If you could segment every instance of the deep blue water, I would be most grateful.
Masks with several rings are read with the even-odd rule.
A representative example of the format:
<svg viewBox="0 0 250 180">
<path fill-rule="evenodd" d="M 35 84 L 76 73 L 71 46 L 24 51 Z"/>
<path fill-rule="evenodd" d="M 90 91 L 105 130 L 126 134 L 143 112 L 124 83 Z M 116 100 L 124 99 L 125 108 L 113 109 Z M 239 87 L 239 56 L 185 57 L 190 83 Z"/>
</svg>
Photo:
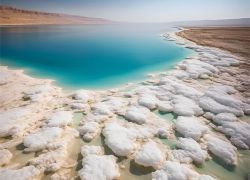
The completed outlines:
<svg viewBox="0 0 250 180">
<path fill-rule="evenodd" d="M 36 26 L 14 27 L 1 27 L 1 64 L 9 66 L 13 68 L 20 68 L 25 69 L 28 74 L 38 77 L 42 77 L 55 79 L 57 84 L 69 88 L 105 88 L 118 86 L 130 82 L 142 80 L 146 77 L 146 74 L 153 72 L 171 68 L 177 62 L 192 52 L 180 47 L 171 42 L 166 41 L 159 35 L 167 31 L 172 31 L 172 29 L 164 25 L 94 25 L 88 26 Z"/>
</svg>

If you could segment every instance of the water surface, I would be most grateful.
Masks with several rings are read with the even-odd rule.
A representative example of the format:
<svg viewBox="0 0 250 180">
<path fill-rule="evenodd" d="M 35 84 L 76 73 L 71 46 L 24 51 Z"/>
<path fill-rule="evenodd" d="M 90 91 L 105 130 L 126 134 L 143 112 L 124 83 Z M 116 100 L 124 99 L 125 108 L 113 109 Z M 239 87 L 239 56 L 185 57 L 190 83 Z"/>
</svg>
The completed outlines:
<svg viewBox="0 0 250 180">
<path fill-rule="evenodd" d="M 133 81 L 138 81 L 144 79 L 147 73 L 169 69 L 173 67 L 175 63 L 187 56 L 191 51 L 180 47 L 171 42 L 164 40 L 159 34 L 174 30 L 167 26 L 158 24 L 120 25 L 110 25 L 58 26 L 33 26 L 11 27 L 1 27 L 1 64 L 7 65 L 11 67 L 25 69 L 27 73 L 33 76 L 55 79 L 57 84 L 65 87 L 78 88 L 82 87 L 89 88 L 106 88 L 115 87 Z"/>
</svg>

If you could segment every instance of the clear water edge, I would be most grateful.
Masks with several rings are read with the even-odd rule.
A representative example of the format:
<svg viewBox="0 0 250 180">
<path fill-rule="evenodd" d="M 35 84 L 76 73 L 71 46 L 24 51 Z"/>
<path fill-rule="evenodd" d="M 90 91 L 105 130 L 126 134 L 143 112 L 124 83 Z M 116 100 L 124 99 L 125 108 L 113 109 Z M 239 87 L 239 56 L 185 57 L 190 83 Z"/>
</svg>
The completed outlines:
<svg viewBox="0 0 250 180">
<path fill-rule="evenodd" d="M 54 84 L 68 90 L 73 90 L 81 88 L 88 89 L 101 89 L 116 88 L 131 82 L 135 83 L 146 79 L 148 73 L 152 73 L 169 70 L 178 62 L 194 52 L 193 51 L 185 49 L 177 45 L 173 42 L 167 41 L 159 34 L 163 31 L 156 30 L 150 31 L 142 35 L 138 34 L 145 30 L 129 30 L 128 36 L 127 33 L 128 30 L 124 32 L 118 28 L 115 31 L 115 35 L 109 37 L 105 37 L 105 32 L 111 33 L 115 27 L 108 28 L 104 28 L 95 33 L 86 32 L 91 37 L 82 37 L 82 33 L 85 33 L 85 29 L 80 33 L 73 28 L 73 33 L 78 34 L 72 37 L 72 38 L 77 40 L 76 37 L 80 39 L 77 43 L 75 41 L 71 42 L 71 37 L 66 38 L 61 36 L 53 38 L 54 34 L 49 32 L 42 33 L 38 32 L 26 33 L 27 29 L 22 33 L 18 32 L 13 34 L 13 29 L 8 30 L 4 29 L 2 30 L 5 38 L 2 42 L 0 61 L 0 64 L 8 66 L 12 68 L 22 69 L 29 75 L 33 77 L 50 79 L 54 80 Z M 102 76 L 96 76 L 100 79 L 93 78 L 89 75 L 96 72 L 87 72 L 79 74 L 75 73 L 73 69 L 67 69 L 58 70 L 53 67 L 44 67 L 46 66 L 39 67 L 39 64 L 60 62 L 60 60 L 53 61 L 48 59 L 38 60 L 35 59 L 40 57 L 39 54 L 45 57 L 53 56 L 58 59 L 63 58 L 63 66 L 68 64 L 64 62 L 68 59 L 59 54 L 65 51 L 56 49 L 53 45 L 48 53 L 43 49 L 46 44 L 43 40 L 33 38 L 34 35 L 44 37 L 42 36 L 49 35 L 48 41 L 54 43 L 57 39 L 63 43 L 69 42 L 75 48 L 74 51 L 80 51 L 75 60 L 76 62 L 80 60 L 88 60 L 88 58 L 97 58 L 97 65 L 90 65 L 90 67 L 99 66 L 100 58 L 108 63 L 115 62 L 115 64 L 106 64 L 106 69 L 111 68 L 111 72 L 107 69 L 107 73 L 112 75 Z M 86 48 L 88 44 L 95 43 L 90 52 L 97 47 L 104 57 L 97 55 L 85 55 L 80 49 L 76 49 L 83 43 Z M 102 53 L 102 43 L 106 42 L 115 44 L 107 48 Z M 66 79 L 68 75 L 57 75 L 64 72 L 70 70 L 70 81 Z M 114 46 L 118 51 L 118 54 L 112 55 Z M 74 52 L 64 53 L 66 55 L 74 57 Z M 71 31 L 66 30 L 63 35 L 67 36 Z M 121 73 L 116 73 L 116 68 L 121 68 Z M 28 46 L 23 42 L 28 37 Z M 80 70 L 78 66 L 73 66 L 76 71 Z M 83 62 L 82 66 L 86 65 L 89 66 L 88 62 Z M 124 62 L 126 65 L 125 70 L 122 70 Z M 54 49 L 59 53 L 50 53 Z M 145 58 L 145 65 L 140 64 Z M 31 52 L 27 51 L 31 45 Z M 47 27 L 45 27 L 44 31 L 48 31 Z M 172 31 L 168 27 L 166 31 Z M 126 39 L 120 40 L 120 36 Z M 121 57 L 126 55 L 127 53 L 129 57 Z M 108 56 L 111 60 L 105 60 Z M 117 59 L 122 62 L 116 63 Z M 18 37 L 13 39 L 12 35 Z M 125 50 L 119 51 L 119 49 L 124 49 L 125 46 Z M 131 68 L 128 66 L 132 62 Z M 151 43 L 153 45 L 144 45 Z M 15 43 L 17 39 L 17 46 Z M 133 42 L 127 42 L 131 40 Z M 33 52 L 39 52 L 37 54 Z M 87 75 L 85 79 L 83 77 Z M 89 40 L 89 42 L 84 42 Z M 120 45 L 121 47 L 116 47 Z M 28 59 L 27 61 L 24 57 Z"/>
</svg>

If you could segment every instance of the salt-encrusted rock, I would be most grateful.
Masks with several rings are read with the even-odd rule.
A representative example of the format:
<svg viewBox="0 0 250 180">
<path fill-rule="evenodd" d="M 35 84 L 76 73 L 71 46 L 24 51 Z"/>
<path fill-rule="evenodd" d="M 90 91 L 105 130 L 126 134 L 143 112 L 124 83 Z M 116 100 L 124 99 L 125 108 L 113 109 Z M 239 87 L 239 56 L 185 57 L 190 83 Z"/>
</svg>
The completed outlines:
<svg viewBox="0 0 250 180">
<path fill-rule="evenodd" d="M 94 101 L 95 96 L 94 92 L 87 90 L 78 90 L 72 94 L 72 98 L 78 100 L 79 100 L 84 103 L 91 102 L 89 101 Z"/>
<path fill-rule="evenodd" d="M 139 104 L 148 108 L 149 109 L 155 109 L 157 104 L 158 100 L 154 95 L 148 94 L 143 94 L 139 97 L 138 102 Z"/>
<path fill-rule="evenodd" d="M 54 143 L 48 148 L 52 150 L 45 153 L 41 154 L 37 157 L 34 158 L 28 161 L 28 164 L 32 165 L 39 169 L 40 171 L 45 172 L 54 172 L 63 167 L 72 167 L 76 165 L 75 161 L 70 159 L 69 156 L 68 151 L 68 147 L 72 141 L 72 139 L 73 139 L 79 135 L 77 131 L 75 129 L 71 128 L 67 128 L 64 132 L 64 137 L 61 138 Z"/>
<path fill-rule="evenodd" d="M 197 60 L 192 59 L 191 61 L 187 60 L 182 62 L 178 64 L 179 67 L 184 70 L 188 73 L 189 77 L 195 79 L 204 77 L 205 75 L 208 76 L 212 76 L 213 74 L 218 72 L 219 70 L 215 67 L 207 63 Z"/>
<path fill-rule="evenodd" d="M 218 86 L 213 86 L 207 89 L 204 95 L 200 98 L 199 103 L 199 104 L 205 111 L 209 111 L 215 114 L 222 113 L 232 113 L 237 116 L 242 116 L 244 113 L 242 107 L 243 109 L 243 103 L 239 100 L 228 94 L 230 94 L 235 93 L 235 89 L 232 87 L 231 86 L 217 85 Z"/>
<path fill-rule="evenodd" d="M 172 112 L 173 110 L 173 108 L 170 102 L 168 101 L 158 101 L 157 105 L 157 109 L 162 112 Z"/>
<path fill-rule="evenodd" d="M 218 130 L 222 132 L 226 135 L 230 137 L 230 141 L 235 145 L 240 148 L 245 149 L 250 149 L 250 124 L 246 123 L 248 122 L 239 121 L 235 121 L 233 122 L 223 122 L 222 125 L 217 128 Z"/>
<path fill-rule="evenodd" d="M 116 163 L 116 157 L 112 155 L 105 155 L 101 156 L 90 154 L 91 155 L 87 155 L 82 161 L 83 168 L 78 172 L 81 179 L 84 180 L 110 180 L 117 179 L 120 177 L 119 168 L 117 164 Z"/>
<path fill-rule="evenodd" d="M 107 120 L 109 120 L 109 116 L 105 115 L 98 115 L 97 113 L 97 115 L 90 113 L 85 116 L 83 118 L 81 122 L 81 124 L 84 124 L 88 122 L 95 122 L 99 124 L 101 124 L 105 122 Z"/>
<path fill-rule="evenodd" d="M 66 162 L 65 162 L 67 158 L 67 151 L 62 148 L 60 148 L 53 151 L 50 151 L 46 153 L 42 154 L 37 157 L 28 161 L 29 164 L 34 166 L 40 170 L 40 171 L 45 172 L 54 172 L 61 168 L 62 166 L 66 165 Z"/>
<path fill-rule="evenodd" d="M 237 99 L 233 97 L 228 94 L 235 93 L 235 89 L 233 87 L 229 86 L 221 85 L 217 85 L 219 86 L 213 86 L 208 89 L 205 93 L 205 95 L 212 98 L 218 102 L 218 103 L 240 110 L 242 109 L 243 103 L 238 99 Z"/>
<path fill-rule="evenodd" d="M 150 167 L 150 166 L 155 168 L 156 169 L 157 169 L 162 165 L 166 158 L 166 156 L 165 154 L 154 141 L 150 141 L 141 146 L 143 147 L 136 153 L 135 158 L 135 162 L 138 164 L 142 165 L 146 167 Z"/>
<path fill-rule="evenodd" d="M 26 148 L 25 149 L 26 152 L 33 151 L 39 151 L 47 148 L 49 144 L 50 143 L 54 141 L 58 138 L 62 136 L 63 130 L 60 128 L 56 127 L 53 127 L 49 128 L 43 128 L 39 130 L 36 132 L 29 134 L 28 135 L 24 137 L 23 143 Z"/>
<path fill-rule="evenodd" d="M 58 111 L 51 115 L 52 116 L 48 119 L 48 123 L 44 126 L 51 127 L 64 127 L 71 124 L 73 120 L 73 113 L 70 111 Z"/>
<path fill-rule="evenodd" d="M 104 152 L 101 146 L 87 145 L 85 145 L 81 147 L 81 153 L 83 157 L 87 156 L 88 155 L 92 155 L 90 154 L 95 155 L 103 155 L 104 153 Z"/>
<path fill-rule="evenodd" d="M 200 180 L 206 178 L 210 180 L 215 180 L 211 176 L 198 174 L 198 173 L 188 167 L 187 165 L 178 163 L 179 162 L 166 161 L 166 162 L 162 168 L 152 173 L 152 180 L 180 180 L 195 179 Z"/>
<path fill-rule="evenodd" d="M 221 58 L 217 59 L 219 58 L 215 58 L 213 59 L 209 59 L 208 63 L 213 65 L 216 66 L 228 67 L 232 65 L 238 65 L 239 63 L 239 61 L 235 59 L 231 58 Z"/>
<path fill-rule="evenodd" d="M 52 94 L 53 90 L 53 87 L 49 84 L 39 84 L 41 85 L 36 85 L 32 87 L 28 90 L 24 92 L 24 98 L 27 98 L 34 102 L 41 101 L 45 98 L 48 98 L 49 95 Z"/>
<path fill-rule="evenodd" d="M 128 105 L 128 101 L 126 99 L 119 97 L 111 97 L 113 96 L 109 97 L 102 102 L 110 109 L 110 111 L 114 112 L 118 112 L 122 109 L 123 109 Z"/>
<path fill-rule="evenodd" d="M 133 122 L 135 122 L 139 124 L 143 124 L 144 123 L 148 120 L 150 111 L 146 108 L 141 106 L 132 106 L 128 108 L 125 114 L 125 118 Z"/>
<path fill-rule="evenodd" d="M 244 114 L 246 115 L 250 115 L 250 104 L 244 103 L 243 108 Z"/>
<path fill-rule="evenodd" d="M 212 120 L 213 119 L 215 115 L 214 114 L 210 112 L 205 112 L 207 113 L 203 114 L 203 117 L 209 120 Z"/>
<path fill-rule="evenodd" d="M 2 149 L 4 150 L 0 150 L 0 166 L 8 164 L 12 157 L 13 157 L 12 153 L 8 150 L 6 149 Z"/>
<path fill-rule="evenodd" d="M 182 95 L 188 98 L 190 98 L 194 100 L 195 101 L 197 101 L 202 94 L 202 93 L 195 89 L 191 87 L 184 84 L 183 83 L 182 81 L 178 81 L 178 79 L 171 79 L 170 77 L 168 78 L 163 78 L 161 79 L 159 85 L 163 84 L 165 85 L 164 88 L 169 91 L 170 91 L 175 94 L 180 95 Z"/>
<path fill-rule="evenodd" d="M 238 160 L 236 150 L 238 149 L 231 144 L 232 143 L 225 141 L 227 140 L 222 140 L 221 138 L 217 137 L 214 135 L 206 134 L 204 137 L 204 139 L 207 145 L 209 151 L 219 158 L 223 160 L 225 162 L 230 165 L 236 165 Z"/>
<path fill-rule="evenodd" d="M 84 125 L 79 127 L 80 136 L 81 135 L 82 135 L 84 140 L 89 141 L 91 141 L 95 136 L 96 138 L 96 136 L 100 130 L 100 125 L 96 122 L 86 122 Z"/>
<path fill-rule="evenodd" d="M 108 116 L 113 114 L 113 113 L 110 108 L 109 106 L 102 102 L 98 102 L 100 103 L 96 103 L 91 106 L 92 113 L 95 115 L 108 115 Z"/>
<path fill-rule="evenodd" d="M 218 114 L 211 119 L 218 124 L 223 124 L 225 122 L 230 122 L 237 121 L 237 118 L 234 114 L 230 113 L 220 113 Z"/>
<path fill-rule="evenodd" d="M 175 95 L 172 101 L 173 107 L 173 112 L 181 116 L 193 116 L 193 115 L 197 116 L 202 114 L 203 112 L 202 110 L 193 100 L 180 95 Z"/>
<path fill-rule="evenodd" d="M 20 134 L 22 134 L 24 130 L 31 122 L 29 122 L 27 116 L 30 115 L 30 110 L 29 110 L 26 108 L 21 107 L 19 108 L 14 108 L 0 113 L 0 125 L 1 123 L 0 130 L 0 137 L 12 136 Z"/>
<path fill-rule="evenodd" d="M 223 105 L 219 103 L 213 99 L 209 97 L 205 96 L 204 96 L 200 98 L 199 103 L 200 107 L 203 108 L 204 111 L 208 111 L 214 113 L 214 114 L 225 113 L 231 113 L 237 116 L 241 116 L 243 115 L 243 111 L 241 110 L 236 109 L 225 105 Z"/>
<path fill-rule="evenodd" d="M 175 126 L 177 131 L 185 137 L 188 138 L 192 138 L 197 141 L 198 140 L 206 133 L 208 132 L 208 128 L 201 122 L 201 119 L 199 122 L 199 119 L 194 117 L 187 117 L 179 116 L 176 121 Z"/>
<path fill-rule="evenodd" d="M 172 76 L 174 76 L 179 79 L 184 79 L 189 77 L 189 75 L 186 71 L 182 70 L 173 70 L 168 73 Z"/>
<path fill-rule="evenodd" d="M 115 123 L 110 123 L 106 124 L 106 125 L 102 132 L 105 137 L 105 144 L 110 148 L 111 148 L 114 153 L 120 156 L 126 156 L 130 154 L 135 148 L 136 146 L 134 142 L 136 137 L 135 133 L 129 129 L 124 127 L 119 124 L 114 122 Z"/>
<path fill-rule="evenodd" d="M 185 163 L 190 162 L 190 160 L 193 161 L 198 164 L 202 164 L 208 157 L 207 151 L 203 150 L 199 144 L 194 140 L 191 138 L 179 138 L 179 140 L 176 146 L 177 146 L 178 150 L 173 150 L 172 152 L 175 158 L 179 160 L 180 162 Z"/>
<path fill-rule="evenodd" d="M 127 156 L 133 152 L 137 146 L 135 142 L 136 142 L 137 137 L 138 138 L 152 137 L 154 135 L 147 129 L 140 129 L 138 126 L 137 128 L 125 127 L 120 124 L 116 122 L 111 122 L 106 124 L 104 129 L 103 129 L 102 133 L 105 137 L 105 143 L 116 155 L 121 156 Z"/>
<path fill-rule="evenodd" d="M 40 179 L 39 177 L 41 173 L 38 169 L 33 166 L 26 166 L 20 169 L 15 170 L 11 169 L 0 169 L 0 179 L 3 180 L 29 180 Z"/>
<path fill-rule="evenodd" d="M 72 109 L 84 111 L 85 113 L 90 111 L 90 106 L 88 104 L 77 102 L 73 103 L 70 104 L 70 105 Z"/>
</svg>

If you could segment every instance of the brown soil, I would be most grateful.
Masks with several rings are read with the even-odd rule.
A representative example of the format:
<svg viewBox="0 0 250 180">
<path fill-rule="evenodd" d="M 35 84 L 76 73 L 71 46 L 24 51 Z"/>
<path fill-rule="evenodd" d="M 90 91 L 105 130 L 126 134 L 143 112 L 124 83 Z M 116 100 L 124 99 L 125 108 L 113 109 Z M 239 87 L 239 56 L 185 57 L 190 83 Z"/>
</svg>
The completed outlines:
<svg viewBox="0 0 250 180">
<path fill-rule="evenodd" d="M 191 28 L 177 33 L 177 36 L 178 35 L 194 42 L 198 44 L 206 46 L 215 47 L 232 52 L 233 54 L 242 56 L 243 57 L 250 57 L 250 27 L 221 27 L 219 28 Z"/>
<path fill-rule="evenodd" d="M 0 6 L 0 25 L 26 25 L 47 24 L 104 24 L 111 23 L 111 21 L 105 19 L 99 18 L 95 18 L 76 16 L 63 14 L 51 13 L 33 11 L 20 9 L 4 6 Z"/>
</svg>

